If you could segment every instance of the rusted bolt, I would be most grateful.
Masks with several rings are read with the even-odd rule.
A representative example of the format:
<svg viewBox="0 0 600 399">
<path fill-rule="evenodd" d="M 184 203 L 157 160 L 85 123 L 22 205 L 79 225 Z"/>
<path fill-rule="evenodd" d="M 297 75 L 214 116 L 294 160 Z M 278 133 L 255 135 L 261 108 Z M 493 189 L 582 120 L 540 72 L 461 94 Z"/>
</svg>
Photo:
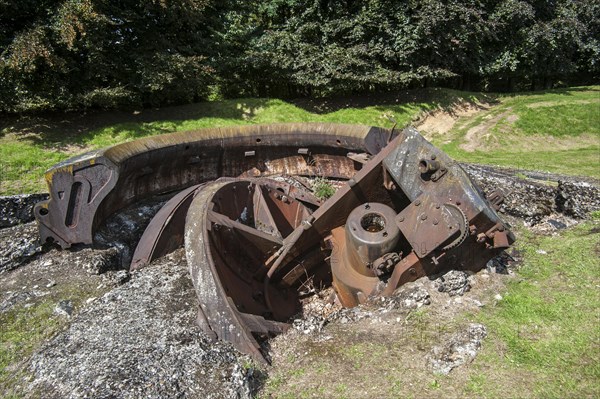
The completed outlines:
<svg viewBox="0 0 600 399">
<path fill-rule="evenodd" d="M 416 200 L 415 202 L 415 206 L 420 206 L 421 202 L 420 200 Z"/>
<path fill-rule="evenodd" d="M 419 171 L 423 174 L 431 174 L 437 171 L 440 167 L 440 165 L 438 161 L 433 160 L 421 159 L 419 162 Z"/>
<path fill-rule="evenodd" d="M 370 205 L 369 204 L 365 204 L 365 209 L 368 209 L 366 210 L 370 209 Z"/>
<path fill-rule="evenodd" d="M 435 207 L 435 209 L 440 209 L 440 205 L 438 204 L 436 204 Z"/>
<path fill-rule="evenodd" d="M 427 215 L 423 214 L 421 216 L 421 220 L 424 221 L 427 219 Z"/>
<path fill-rule="evenodd" d="M 398 222 L 404 222 L 405 218 L 403 217 L 399 217 L 398 220 Z"/>
<path fill-rule="evenodd" d="M 416 274 L 416 270 L 414 268 L 410 268 L 409 271 L 409 272 L 411 275 L 415 275 Z"/>
<path fill-rule="evenodd" d="M 462 205 L 461 204 L 461 201 L 458 201 L 457 199 L 456 204 L 458 206 Z"/>
<path fill-rule="evenodd" d="M 436 219 L 433 220 L 433 225 L 438 225 L 439 221 Z"/>
</svg>

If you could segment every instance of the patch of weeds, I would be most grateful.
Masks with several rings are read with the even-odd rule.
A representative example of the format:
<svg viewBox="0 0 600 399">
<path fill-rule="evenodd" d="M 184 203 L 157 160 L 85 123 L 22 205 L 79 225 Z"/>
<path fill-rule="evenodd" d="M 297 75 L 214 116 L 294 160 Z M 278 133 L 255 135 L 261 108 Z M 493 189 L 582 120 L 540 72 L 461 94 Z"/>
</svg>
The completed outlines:
<svg viewBox="0 0 600 399">
<path fill-rule="evenodd" d="M 22 362 L 26 361 L 42 342 L 50 337 L 59 330 L 61 326 L 65 324 L 60 318 L 53 317 L 54 301 L 45 301 L 29 307 L 20 306 L 0 315 L 0 384 L 2 397 L 16 393 L 11 392 L 22 377 L 22 373 L 19 369 Z"/>
<path fill-rule="evenodd" d="M 346 384 L 342 383 L 340 383 L 336 385 L 334 390 L 337 395 L 339 395 L 338 397 L 342 398 L 346 396 L 348 392 L 348 388 Z"/>
<path fill-rule="evenodd" d="M 301 367 L 302 368 L 292 369 L 289 374 L 292 376 L 297 377 L 303 376 L 306 372 L 306 370 L 305 369 Z"/>
<path fill-rule="evenodd" d="M 294 353 L 290 353 L 286 355 L 286 361 L 289 363 L 294 363 L 296 361 L 297 357 L 298 356 Z"/>
<path fill-rule="evenodd" d="M 270 375 L 264 388 L 262 397 L 266 398 L 270 397 L 273 393 L 277 392 L 283 385 L 285 381 L 284 380 L 283 376 L 279 374 L 274 374 L 276 375 Z"/>
<path fill-rule="evenodd" d="M 441 385 L 438 379 L 434 379 L 429 385 L 430 388 L 434 390 L 441 388 Z"/>
<path fill-rule="evenodd" d="M 473 393 L 480 396 L 485 392 L 485 387 L 487 384 L 487 380 L 484 374 L 478 373 L 480 374 L 475 374 L 471 375 L 465 386 L 465 391 L 469 393 Z"/>
<path fill-rule="evenodd" d="M 321 200 L 325 200 L 329 198 L 334 195 L 336 191 L 333 185 L 326 179 L 322 177 L 315 178 L 312 188 L 315 196 Z"/>
<path fill-rule="evenodd" d="M 410 326 L 410 333 L 416 344 L 417 349 L 421 350 L 421 351 L 429 349 L 432 337 L 437 332 L 431 330 L 426 309 L 418 309 L 418 310 L 411 312 L 407 317 L 405 322 Z"/>
<path fill-rule="evenodd" d="M 327 365 L 325 363 L 321 362 L 311 368 L 313 369 L 315 373 L 320 374 L 325 374 L 328 369 Z"/>
<path fill-rule="evenodd" d="M 345 355 L 352 363 L 355 369 L 359 369 L 361 366 L 365 357 L 366 352 L 364 346 L 360 344 L 355 344 L 348 347 L 345 351 Z"/>
</svg>

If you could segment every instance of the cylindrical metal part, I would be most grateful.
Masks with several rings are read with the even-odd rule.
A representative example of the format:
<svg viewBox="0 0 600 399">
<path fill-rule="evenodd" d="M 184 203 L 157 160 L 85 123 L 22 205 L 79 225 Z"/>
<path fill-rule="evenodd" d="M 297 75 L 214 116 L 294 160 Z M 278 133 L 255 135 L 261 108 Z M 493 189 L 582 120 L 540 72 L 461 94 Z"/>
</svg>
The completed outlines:
<svg viewBox="0 0 600 399">
<path fill-rule="evenodd" d="M 430 174 L 435 172 L 440 168 L 440 164 L 439 162 L 435 160 L 421 159 L 419 163 L 419 171 L 423 174 Z"/>
<path fill-rule="evenodd" d="M 346 258 L 350 263 L 353 269 L 365 276 L 375 276 L 372 270 L 368 267 L 370 263 L 387 253 L 393 250 L 398 241 L 400 233 L 399 229 L 394 221 L 397 213 L 390 207 L 380 203 L 366 203 L 359 206 L 352 211 L 349 216 L 346 223 Z"/>
</svg>

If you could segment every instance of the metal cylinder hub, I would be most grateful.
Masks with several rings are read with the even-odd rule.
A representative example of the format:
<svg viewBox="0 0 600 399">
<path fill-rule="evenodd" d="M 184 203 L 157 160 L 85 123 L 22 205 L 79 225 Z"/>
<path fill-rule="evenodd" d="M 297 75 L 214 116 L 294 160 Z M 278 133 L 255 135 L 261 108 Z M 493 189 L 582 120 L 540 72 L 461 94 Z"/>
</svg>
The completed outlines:
<svg viewBox="0 0 600 399">
<path fill-rule="evenodd" d="M 390 207 L 380 203 L 365 203 L 355 208 L 350 214 L 346 223 L 346 244 L 347 258 L 350 262 L 351 266 L 358 272 L 366 276 L 374 276 L 373 272 L 368 266 L 374 261 L 383 255 L 393 250 L 398 241 L 400 233 L 399 229 L 394 221 L 397 213 Z"/>
</svg>

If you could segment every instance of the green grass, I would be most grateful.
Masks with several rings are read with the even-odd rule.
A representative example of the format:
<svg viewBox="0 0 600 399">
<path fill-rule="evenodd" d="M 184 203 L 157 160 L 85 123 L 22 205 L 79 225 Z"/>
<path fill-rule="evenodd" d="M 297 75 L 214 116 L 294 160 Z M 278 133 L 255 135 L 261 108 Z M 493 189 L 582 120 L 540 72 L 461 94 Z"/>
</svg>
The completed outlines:
<svg viewBox="0 0 600 399">
<path fill-rule="evenodd" d="M 45 342 L 68 325 L 69 320 L 63 316 L 54 314 L 54 310 L 59 300 L 71 300 L 75 311 L 79 310 L 87 299 L 91 297 L 97 297 L 107 291 L 106 287 L 99 288 L 95 282 L 79 282 L 71 284 L 60 284 L 56 286 L 54 291 L 48 294 L 15 306 L 7 311 L 0 313 L 0 397 L 17 398 L 24 396 L 22 388 L 27 382 L 30 377 L 27 372 L 28 362 L 31 356 Z"/>
<path fill-rule="evenodd" d="M 510 167 L 600 178 L 600 86 L 562 89 L 545 92 L 498 96 L 499 103 L 486 110 L 459 119 L 449 136 L 435 137 L 433 142 L 455 159 L 462 161 L 497 165 Z M 479 133 L 480 139 L 469 148 L 468 132 L 472 129 L 482 126 L 486 127 Z"/>
<path fill-rule="evenodd" d="M 27 308 L 21 307 L 0 315 L 0 384 L 2 395 L 17 395 L 13 390 L 23 376 L 19 366 L 21 361 L 28 358 L 38 346 L 42 342 L 56 332 L 60 327 L 62 323 L 57 317 L 53 316 L 54 303 L 44 302 Z"/>
<path fill-rule="evenodd" d="M 303 106 L 277 99 L 242 99 L 208 102 L 158 110 L 145 110 L 140 115 L 121 113 L 98 113 L 82 117 L 83 128 L 75 129 L 79 120 L 77 115 L 55 115 L 51 118 L 31 117 L 2 123 L 0 130 L 0 195 L 46 191 L 43 172 L 57 162 L 82 152 L 157 134 L 231 125 L 295 122 L 334 122 L 392 127 L 394 118 L 400 127 L 408 125 L 425 112 L 441 108 L 448 109 L 459 103 L 491 104 L 489 109 L 461 119 L 449 136 L 435 137 L 433 142 L 458 160 L 549 171 L 568 174 L 600 177 L 600 86 L 513 95 L 488 95 L 443 89 L 430 89 L 411 92 L 393 99 L 383 96 L 379 102 L 372 100 L 360 102 L 360 98 L 338 99 L 335 107 L 327 107 L 327 100 L 315 101 L 316 107 Z M 468 130 L 482 124 L 486 126 L 487 137 L 473 152 L 462 148 Z"/>
<path fill-rule="evenodd" d="M 312 188 L 316 197 L 322 200 L 326 200 L 335 194 L 335 189 L 333 185 L 326 179 L 318 176 L 315 180 Z"/>
<path fill-rule="evenodd" d="M 600 252 L 600 225 L 597 221 L 580 225 L 558 236 L 539 237 L 524 231 L 517 248 L 523 251 L 524 263 L 519 272 L 519 278 L 509 284 L 508 291 L 495 308 L 488 309 L 479 315 L 479 321 L 487 326 L 490 333 L 487 341 L 495 344 L 487 345 L 476 365 L 481 373 L 472 375 L 467 387 L 474 393 L 483 393 L 488 397 L 519 397 L 519 389 L 527 389 L 528 396 L 549 398 L 572 397 L 598 397 L 600 393 L 600 306 L 598 256 Z M 518 383 L 510 386 L 511 376 L 525 373 L 535 376 L 525 387 Z M 494 369 L 494 379 L 486 378 L 484 373 Z"/>
<path fill-rule="evenodd" d="M 347 108 L 342 104 L 327 112 L 317 111 L 278 99 L 240 99 L 201 103 L 162 109 L 157 117 L 152 116 L 153 110 L 142 111 L 148 121 L 137 121 L 135 114 L 116 114 L 126 122 L 112 123 L 113 115 L 99 112 L 97 117 L 83 118 L 84 122 L 101 127 L 74 129 L 79 119 L 74 115 L 55 116 L 49 120 L 42 118 L 31 118 L 4 123 L 0 129 L 0 195 L 46 191 L 43 172 L 56 163 L 82 152 L 105 147 L 139 138 L 158 134 L 232 125 L 280 123 L 293 122 L 324 122 L 358 124 L 391 127 L 393 123 L 390 118 L 395 119 L 400 127 L 408 125 L 425 111 L 441 108 L 448 108 L 457 103 L 467 101 L 478 101 L 488 97 L 482 94 L 457 92 L 452 90 L 431 89 L 412 93 L 404 100 L 391 101 L 387 99 L 375 105 L 351 105 Z"/>
<path fill-rule="evenodd" d="M 187 131 L 210 127 L 250 124 L 260 124 L 294 122 L 325 122 L 352 123 L 392 127 L 392 123 L 388 117 L 394 117 L 400 125 L 407 125 L 425 109 L 435 106 L 427 103 L 417 103 L 383 106 L 368 106 L 360 108 L 341 109 L 333 112 L 324 114 L 312 113 L 292 104 L 281 100 L 246 99 L 194 104 L 194 116 L 184 120 L 160 120 L 149 122 L 127 122 L 95 129 L 78 135 L 64 135 L 58 130 L 36 134 L 22 134 L 10 126 L 4 129 L 0 141 L 0 194 L 14 194 L 24 192 L 46 191 L 46 187 L 42 177 L 44 171 L 56 163 L 80 152 L 101 148 L 147 136 L 178 131 Z"/>
</svg>

